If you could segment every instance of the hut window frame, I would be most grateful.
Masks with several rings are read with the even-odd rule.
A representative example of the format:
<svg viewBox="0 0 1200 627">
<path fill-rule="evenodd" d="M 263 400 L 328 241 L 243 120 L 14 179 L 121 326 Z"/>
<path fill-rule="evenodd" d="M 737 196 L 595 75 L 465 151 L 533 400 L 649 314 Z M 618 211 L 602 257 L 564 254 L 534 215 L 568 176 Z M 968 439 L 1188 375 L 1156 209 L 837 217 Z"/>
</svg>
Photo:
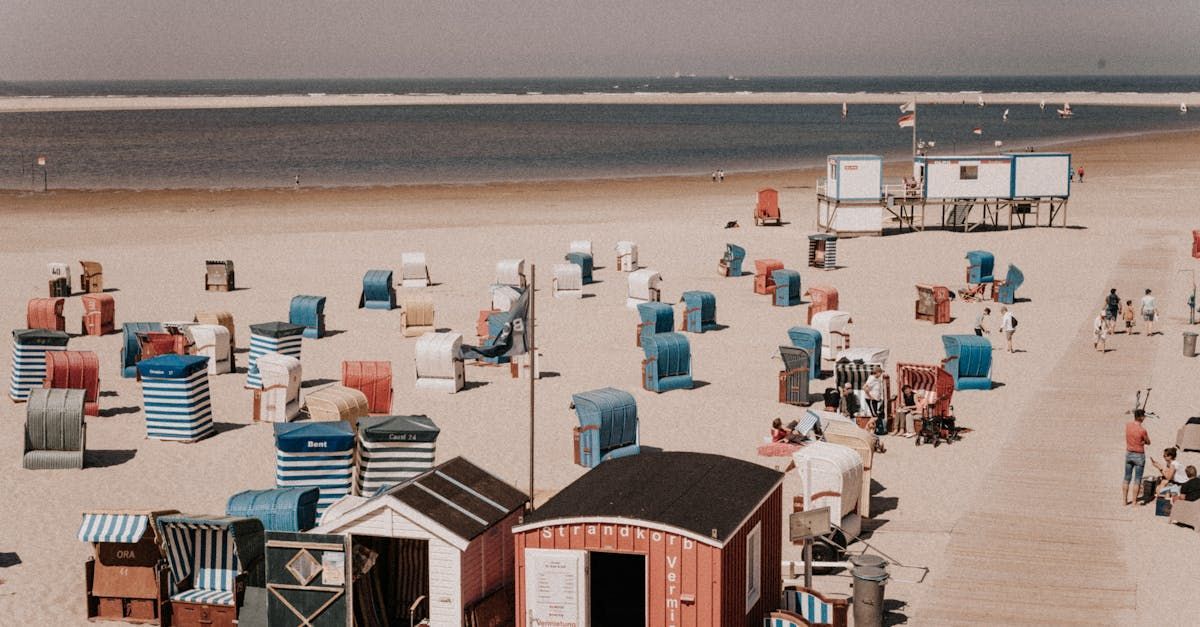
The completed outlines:
<svg viewBox="0 0 1200 627">
<path fill-rule="evenodd" d="M 747 614 L 753 609 L 760 599 L 762 590 L 761 574 L 762 568 L 762 543 L 761 520 L 746 535 L 746 610 Z"/>
<path fill-rule="evenodd" d="M 978 163 L 973 165 L 960 165 L 959 174 L 959 180 L 978 180 L 979 176 L 979 167 Z"/>
</svg>

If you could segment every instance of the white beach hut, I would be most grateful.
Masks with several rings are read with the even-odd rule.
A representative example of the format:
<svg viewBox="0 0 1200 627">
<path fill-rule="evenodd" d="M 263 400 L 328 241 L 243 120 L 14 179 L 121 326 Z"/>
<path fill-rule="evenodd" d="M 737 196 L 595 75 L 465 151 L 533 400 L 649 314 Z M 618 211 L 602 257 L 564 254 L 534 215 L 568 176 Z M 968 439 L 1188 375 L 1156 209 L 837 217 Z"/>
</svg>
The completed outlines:
<svg viewBox="0 0 1200 627">
<path fill-rule="evenodd" d="M 1012 159 L 1011 198 L 1067 198 L 1070 192 L 1071 153 L 1014 153 L 1010 155 Z"/>
<path fill-rule="evenodd" d="M 429 272 L 426 261 L 426 256 L 424 252 L 404 252 L 401 256 L 402 268 L 401 272 L 402 286 L 406 288 L 423 287 L 429 286 L 430 282 Z"/>
<path fill-rule="evenodd" d="M 232 355 L 228 329 L 220 325 L 202 324 L 190 325 L 188 330 L 193 341 L 195 354 L 209 357 L 207 369 L 209 375 L 217 375 L 232 372 Z"/>
<path fill-rule="evenodd" d="M 862 459 L 856 451 L 847 446 L 818 441 L 808 443 L 793 453 L 793 462 L 801 482 L 801 497 L 804 510 L 826 507 L 830 507 L 830 521 L 840 527 L 848 538 L 859 535 L 861 528 L 861 517 L 858 512 L 864 471 Z"/>
<path fill-rule="evenodd" d="M 581 253 L 589 255 L 593 255 L 593 251 L 592 242 L 589 240 L 576 240 L 570 242 L 569 249 L 569 253 Z"/>
<path fill-rule="evenodd" d="M 257 360 L 263 387 L 254 391 L 254 419 L 269 422 L 289 422 L 297 417 L 300 411 L 300 392 L 302 373 L 300 360 L 293 357 L 276 353 L 268 353 Z"/>
<path fill-rule="evenodd" d="M 569 264 L 555 264 L 553 268 L 553 294 L 555 298 L 582 298 L 583 281 L 582 274 L 582 269 L 579 265 L 567 263 Z"/>
<path fill-rule="evenodd" d="M 1009 155 L 963 156 L 928 156 L 918 155 L 914 160 L 914 175 L 922 184 L 922 196 L 928 200 L 953 199 L 1006 199 L 1011 197 L 1012 189 L 1013 157 Z"/>
<path fill-rule="evenodd" d="M 836 361 L 839 354 L 850 348 L 850 329 L 852 322 L 850 313 L 838 310 L 827 310 L 817 313 L 812 316 L 811 326 L 821 333 L 822 347 L 828 347 L 828 350 L 823 350 L 822 354 L 825 360 Z"/>
<path fill-rule="evenodd" d="M 626 306 L 634 310 L 639 303 L 654 302 L 660 302 L 662 277 L 658 271 L 650 269 L 640 269 L 628 274 L 628 288 Z"/>
<path fill-rule="evenodd" d="M 527 278 L 525 272 L 525 259 L 507 259 L 497 262 L 496 266 L 494 283 L 497 285 L 525 288 L 527 284 Z"/>
<path fill-rule="evenodd" d="M 883 158 L 877 155 L 830 155 L 827 159 L 826 177 L 817 183 L 818 207 L 818 226 L 824 230 L 839 233 L 856 233 L 873 234 L 882 232 L 884 211 L 883 204 Z"/>
<path fill-rule="evenodd" d="M 631 241 L 617 241 L 615 248 L 617 255 L 617 270 L 621 272 L 632 272 L 638 270 L 638 247 L 636 243 Z"/>
<path fill-rule="evenodd" d="M 417 389 L 430 389 L 455 393 L 463 388 L 465 384 L 464 362 L 461 354 L 462 334 L 450 332 L 439 333 L 430 332 L 418 338 L 415 349 L 416 372 L 417 378 L 416 383 Z"/>
</svg>

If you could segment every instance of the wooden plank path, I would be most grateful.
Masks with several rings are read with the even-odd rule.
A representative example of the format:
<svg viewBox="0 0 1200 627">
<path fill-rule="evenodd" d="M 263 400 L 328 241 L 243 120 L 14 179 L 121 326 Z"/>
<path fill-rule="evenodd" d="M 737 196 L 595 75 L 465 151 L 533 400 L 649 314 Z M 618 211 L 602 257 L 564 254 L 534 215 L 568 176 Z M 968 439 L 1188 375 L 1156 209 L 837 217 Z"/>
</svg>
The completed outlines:
<svg viewBox="0 0 1200 627">
<path fill-rule="evenodd" d="M 1089 316 L 1061 360 L 1026 407 L 1008 414 L 1016 421 L 995 462 L 983 471 L 982 484 L 968 511 L 956 522 L 947 547 L 946 562 L 912 615 L 919 624 L 1131 624 L 1136 603 L 1136 581 L 1124 558 L 1134 542 L 1129 512 L 1118 500 L 1122 429 L 1135 390 L 1146 385 L 1157 342 L 1122 341 L 1118 353 L 1100 356 L 1091 347 L 1092 306 L 1082 308 Z M 1151 277 L 1173 273 L 1174 258 L 1166 242 L 1150 241 L 1145 247 L 1125 253 L 1108 283 L 1128 291 Z M 1007 381 L 1008 385 L 1037 384 L 1031 381 Z"/>
</svg>

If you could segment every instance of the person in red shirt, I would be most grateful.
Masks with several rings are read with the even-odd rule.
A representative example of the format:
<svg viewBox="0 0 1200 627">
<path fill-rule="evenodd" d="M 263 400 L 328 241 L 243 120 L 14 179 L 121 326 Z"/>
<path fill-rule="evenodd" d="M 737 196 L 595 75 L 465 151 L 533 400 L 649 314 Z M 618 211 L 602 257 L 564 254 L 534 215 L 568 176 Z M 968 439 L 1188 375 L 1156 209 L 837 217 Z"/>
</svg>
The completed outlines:
<svg viewBox="0 0 1200 627">
<path fill-rule="evenodd" d="M 1143 409 L 1135 409 L 1132 421 L 1125 425 L 1126 450 L 1122 496 L 1125 505 L 1130 505 L 1131 501 L 1129 497 L 1129 485 L 1132 479 L 1134 487 L 1134 495 L 1133 500 L 1137 501 L 1145 466 L 1145 446 L 1151 444 L 1148 434 L 1142 423 L 1146 417 Z"/>
</svg>

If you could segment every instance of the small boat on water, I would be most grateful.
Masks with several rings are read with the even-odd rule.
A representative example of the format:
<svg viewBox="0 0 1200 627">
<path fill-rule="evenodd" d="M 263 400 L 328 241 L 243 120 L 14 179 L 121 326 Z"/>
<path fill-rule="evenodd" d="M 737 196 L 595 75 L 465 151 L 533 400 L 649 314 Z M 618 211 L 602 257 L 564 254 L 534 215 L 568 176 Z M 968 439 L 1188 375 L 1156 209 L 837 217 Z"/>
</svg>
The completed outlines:
<svg viewBox="0 0 1200 627">
<path fill-rule="evenodd" d="M 841 117 L 843 120 L 847 118 L 848 112 L 848 107 L 846 102 L 842 103 L 841 113 Z"/>
<path fill-rule="evenodd" d="M 1188 108 L 1186 103 L 1181 103 L 1179 108 L 1179 112 L 1182 114 L 1186 114 L 1188 112 Z"/>
<path fill-rule="evenodd" d="M 1040 101 L 1040 110 L 1044 111 L 1046 104 L 1045 100 L 1044 99 Z"/>
<path fill-rule="evenodd" d="M 985 107 L 985 102 L 981 95 L 979 96 L 978 97 L 978 106 L 981 107 Z"/>
<path fill-rule="evenodd" d="M 1073 112 L 1070 107 L 1069 103 L 1064 103 L 1063 108 L 1057 109 L 1057 113 L 1059 117 L 1064 119 L 1068 119 L 1073 117 Z"/>
</svg>

